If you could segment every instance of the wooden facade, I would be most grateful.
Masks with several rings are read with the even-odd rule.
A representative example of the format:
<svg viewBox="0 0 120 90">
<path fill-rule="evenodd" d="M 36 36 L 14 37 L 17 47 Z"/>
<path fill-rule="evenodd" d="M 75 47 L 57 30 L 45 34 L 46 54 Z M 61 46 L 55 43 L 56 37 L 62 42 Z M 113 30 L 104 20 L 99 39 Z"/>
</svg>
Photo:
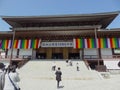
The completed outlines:
<svg viewBox="0 0 120 90">
<path fill-rule="evenodd" d="M 44 42 L 73 42 L 73 39 L 76 38 L 96 38 L 94 39 L 101 38 L 112 38 L 112 37 L 116 38 L 120 38 L 120 28 L 111 29 L 107 29 L 107 27 L 116 17 L 119 13 L 120 12 L 109 12 L 105 13 L 98 13 L 92 14 L 72 15 L 68 15 L 48 16 L 3 16 L 2 19 L 8 23 L 10 26 L 11 24 L 11 31 L 5 32 L 1 32 L 0 35 L 0 40 L 12 40 L 13 38 L 13 34 L 15 35 L 14 38 L 14 40 L 26 40 L 31 39 L 29 40 L 37 39 L 41 39 L 41 43 Z M 97 54 L 90 55 L 86 56 L 85 52 L 90 52 L 83 48 L 80 48 L 76 49 L 73 47 L 41 47 L 41 46 L 38 48 L 31 48 L 32 50 L 32 55 L 33 59 L 54 59 L 58 58 L 63 59 L 67 59 L 71 58 L 76 59 L 85 59 L 85 57 L 88 57 L 94 59 L 95 57 L 101 59 L 102 57 L 101 49 L 96 47 L 95 50 L 93 49 L 94 52 L 97 52 Z M 20 56 L 20 53 L 25 52 L 24 49 L 25 48 L 12 48 L 14 49 L 18 49 L 17 52 L 17 56 Z M 12 47 L 8 49 L 5 48 L 6 52 L 6 58 L 8 55 L 9 51 Z M 111 47 L 112 52 L 113 54 L 113 50 Z"/>
</svg>

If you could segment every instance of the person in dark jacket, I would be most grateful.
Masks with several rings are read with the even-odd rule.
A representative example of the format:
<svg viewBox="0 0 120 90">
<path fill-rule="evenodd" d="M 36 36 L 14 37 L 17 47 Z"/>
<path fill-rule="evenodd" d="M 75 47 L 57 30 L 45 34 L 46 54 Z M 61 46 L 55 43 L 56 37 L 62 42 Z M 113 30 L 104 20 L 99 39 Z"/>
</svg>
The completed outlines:
<svg viewBox="0 0 120 90">
<path fill-rule="evenodd" d="M 60 68 L 59 66 L 58 69 L 55 73 L 57 82 L 57 86 L 59 89 L 59 84 L 61 80 L 62 71 L 61 73 Z"/>
<path fill-rule="evenodd" d="M 79 65 L 80 64 L 76 63 L 76 70 L 79 71 Z"/>
</svg>

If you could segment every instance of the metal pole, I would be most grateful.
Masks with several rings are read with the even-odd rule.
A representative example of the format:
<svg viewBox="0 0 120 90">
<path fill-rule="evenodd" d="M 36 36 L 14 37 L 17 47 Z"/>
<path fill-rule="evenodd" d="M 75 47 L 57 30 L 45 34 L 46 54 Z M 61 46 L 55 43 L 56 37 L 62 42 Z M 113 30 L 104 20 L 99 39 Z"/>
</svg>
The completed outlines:
<svg viewBox="0 0 120 90">
<path fill-rule="evenodd" d="M 13 30 L 13 34 L 12 43 L 11 53 L 10 58 L 10 66 L 12 63 L 13 53 L 13 49 L 15 36 L 15 30 Z"/>
</svg>

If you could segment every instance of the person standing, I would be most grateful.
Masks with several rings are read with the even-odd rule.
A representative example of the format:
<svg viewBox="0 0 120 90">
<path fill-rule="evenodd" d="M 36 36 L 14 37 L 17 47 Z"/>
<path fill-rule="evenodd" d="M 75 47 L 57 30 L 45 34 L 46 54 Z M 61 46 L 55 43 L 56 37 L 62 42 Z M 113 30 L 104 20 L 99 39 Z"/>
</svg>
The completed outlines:
<svg viewBox="0 0 120 90">
<path fill-rule="evenodd" d="M 16 71 L 16 67 L 14 66 L 9 65 L 7 69 L 7 71 L 5 77 L 5 82 L 4 89 L 2 90 L 20 90 L 19 85 L 18 87 L 18 83 L 20 80 L 19 75 Z"/>
<path fill-rule="evenodd" d="M 2 63 L 0 63 L 0 90 L 3 90 L 5 81 L 5 71 L 4 73 L 5 65 Z"/>
<path fill-rule="evenodd" d="M 69 59 L 67 59 L 66 62 L 66 66 L 69 66 Z"/>
<path fill-rule="evenodd" d="M 60 69 L 60 67 L 57 68 L 59 69 L 55 72 L 57 83 L 57 88 L 61 87 L 59 85 L 59 84 L 61 80 L 61 77 L 62 73 Z"/>
<path fill-rule="evenodd" d="M 69 60 L 69 65 L 72 66 L 73 65 L 71 60 Z"/>
<path fill-rule="evenodd" d="M 57 63 L 53 62 L 52 67 L 52 71 L 55 71 L 56 69 L 56 64 Z"/>
<path fill-rule="evenodd" d="M 76 70 L 79 71 L 79 65 L 80 64 L 76 63 Z"/>
</svg>

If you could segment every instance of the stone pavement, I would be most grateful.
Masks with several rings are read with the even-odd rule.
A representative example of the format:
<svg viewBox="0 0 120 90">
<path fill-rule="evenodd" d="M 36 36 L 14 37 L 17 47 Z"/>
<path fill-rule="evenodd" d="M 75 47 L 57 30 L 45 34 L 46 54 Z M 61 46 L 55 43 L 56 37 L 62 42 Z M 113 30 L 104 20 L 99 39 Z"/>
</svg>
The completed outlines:
<svg viewBox="0 0 120 90">
<path fill-rule="evenodd" d="M 62 80 L 60 84 L 61 88 L 57 88 L 57 84 L 55 78 L 55 71 L 51 71 L 52 61 L 29 61 L 27 64 L 20 69 L 18 71 L 20 75 L 21 81 L 19 84 L 21 88 L 21 90 L 119 90 L 120 84 L 120 74 L 112 75 L 110 75 L 110 78 L 106 79 L 101 78 L 99 73 L 95 71 L 89 70 L 85 67 L 84 68 L 84 63 L 79 62 L 80 64 L 80 70 L 78 73 L 76 70 L 76 65 L 75 67 L 76 61 L 73 62 L 73 66 L 72 67 L 65 65 L 67 64 L 63 61 L 57 61 L 55 62 L 58 67 L 62 67 L 61 68 L 62 73 L 63 71 Z"/>
<path fill-rule="evenodd" d="M 33 79 L 35 79 L 35 78 L 31 78 L 30 80 L 30 77 L 28 82 L 24 82 L 20 81 L 24 84 L 21 84 L 24 86 L 21 86 L 22 90 L 119 90 L 120 84 L 120 80 L 115 78 L 120 78 L 120 75 L 118 76 L 115 75 L 114 78 L 102 80 L 63 80 L 60 85 L 65 87 L 61 88 L 58 89 L 56 86 L 56 81 L 54 80 L 41 79 L 37 78 L 36 77 L 36 82 L 32 82 Z M 28 80 L 27 77 L 26 80 Z"/>
<path fill-rule="evenodd" d="M 37 79 L 36 82 L 30 82 L 33 80 L 31 79 L 30 78 L 29 83 L 25 84 L 24 82 L 24 86 L 21 86 L 22 90 L 119 90 L 120 84 L 120 80 L 64 80 L 60 83 L 63 83 L 60 85 L 65 87 L 57 89 L 55 80 L 43 80 Z"/>
</svg>

